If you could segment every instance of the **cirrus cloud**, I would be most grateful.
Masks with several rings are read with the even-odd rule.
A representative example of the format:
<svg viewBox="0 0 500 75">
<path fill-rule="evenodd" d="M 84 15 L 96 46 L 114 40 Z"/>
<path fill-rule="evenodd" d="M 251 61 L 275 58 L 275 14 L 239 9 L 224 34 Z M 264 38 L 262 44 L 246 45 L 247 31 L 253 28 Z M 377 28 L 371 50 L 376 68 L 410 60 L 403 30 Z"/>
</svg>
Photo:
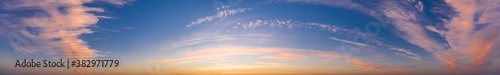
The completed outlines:
<svg viewBox="0 0 500 75">
<path fill-rule="evenodd" d="M 1 23 L 6 27 L 11 29 L 6 30 L 9 34 L 7 37 L 9 38 L 11 46 L 18 51 L 24 54 L 38 54 L 59 55 L 63 55 L 69 58 L 82 59 L 86 59 L 98 56 L 102 56 L 98 52 L 98 50 L 91 49 L 84 40 L 80 39 L 80 35 L 93 33 L 93 31 L 87 27 L 91 26 L 97 23 L 101 16 L 94 15 L 94 13 L 102 12 L 106 11 L 102 8 L 90 7 L 84 6 L 83 4 L 92 2 L 92 0 L 45 0 L 41 1 L 37 0 L 8 0 L 2 3 L 2 9 L 10 12 L 0 13 L 8 16 L 2 16 L 2 20 Z M 18 12 L 20 11 L 30 11 L 30 13 L 8 13 L 11 12 Z M 127 3 L 126 1 L 121 3 Z"/>
</svg>

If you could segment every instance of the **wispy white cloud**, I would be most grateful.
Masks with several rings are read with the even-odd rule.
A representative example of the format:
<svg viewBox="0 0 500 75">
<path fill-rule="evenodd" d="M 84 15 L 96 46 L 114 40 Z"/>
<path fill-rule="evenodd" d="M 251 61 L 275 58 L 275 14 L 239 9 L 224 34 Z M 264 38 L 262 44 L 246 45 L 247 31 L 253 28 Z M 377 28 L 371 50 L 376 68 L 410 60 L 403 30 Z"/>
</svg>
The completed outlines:
<svg viewBox="0 0 500 75">
<path fill-rule="evenodd" d="M 423 61 L 420 57 L 416 56 L 412 56 L 407 54 L 399 53 L 393 53 L 396 55 L 409 58 L 415 60 L 419 61 Z"/>
<path fill-rule="evenodd" d="M 185 26 L 187 27 L 191 27 L 195 25 L 200 24 L 214 20 L 214 19 L 225 18 L 232 15 L 245 12 L 246 11 L 252 10 L 249 8 L 239 8 L 237 9 L 232 9 L 222 10 L 218 11 L 215 15 L 203 17 L 204 18 L 200 18 L 195 21 L 194 21 L 189 24 Z"/>
<path fill-rule="evenodd" d="M 302 22 L 294 20 L 289 19 L 287 20 L 281 20 L 277 19 L 275 20 L 258 20 L 246 22 L 240 22 L 235 25 L 233 25 L 235 28 L 250 29 L 265 27 L 274 28 L 286 28 L 290 29 L 297 28 L 308 28 L 321 30 L 325 30 L 329 32 L 338 32 L 336 31 L 342 32 L 354 34 L 355 33 L 359 33 L 357 32 L 334 25 L 326 24 L 322 23 L 310 22 Z"/>
<path fill-rule="evenodd" d="M 364 12 L 367 11 L 365 12 L 370 12 L 371 10 L 366 8 L 365 6 L 358 3 L 354 2 L 351 0 L 333 0 L 335 1 L 327 0 L 284 0 L 284 2 L 293 3 L 304 3 L 317 4 L 330 6 L 334 7 L 338 7 L 351 9 L 356 10 L 360 10 Z"/>
<path fill-rule="evenodd" d="M 395 50 L 401 52 L 403 52 L 401 53 L 396 53 L 396 55 L 398 55 L 410 58 L 415 60 L 422 61 L 423 61 L 420 57 L 420 56 L 414 53 L 409 50 L 404 49 L 400 48 L 390 48 L 391 50 Z M 403 53 L 404 53 L 405 54 L 401 54 Z"/>
<path fill-rule="evenodd" d="M 354 42 L 352 41 L 344 40 L 332 37 L 330 39 L 342 42 L 355 45 L 359 46 L 370 47 L 372 46 L 366 44 Z"/>
<path fill-rule="evenodd" d="M 108 19 L 115 19 L 115 17 L 107 16 L 96 16 L 97 18 Z"/>
<path fill-rule="evenodd" d="M 96 0 L 94 1 L 101 2 L 112 4 L 119 6 L 124 6 L 122 5 L 131 4 L 129 3 L 136 1 L 134 0 Z"/>
<path fill-rule="evenodd" d="M 430 31 L 435 32 L 439 34 L 443 34 L 442 31 L 438 30 L 436 27 L 432 26 L 426 26 L 426 28 Z M 445 35 L 440 35 L 443 36 Z"/>
<path fill-rule="evenodd" d="M 419 61 L 423 61 L 420 57 L 420 56 L 413 52 L 412 52 L 409 50 L 397 47 L 383 43 L 379 43 L 378 45 L 377 43 L 377 46 L 382 47 L 386 47 L 390 49 L 390 50 L 394 50 L 399 52 L 403 52 L 401 53 L 395 53 L 395 55 L 400 56 L 406 57 L 412 59 Z M 332 37 L 330 39 L 346 43 L 355 45 L 359 46 L 370 47 L 376 47 L 374 46 L 369 45 L 362 43 L 361 43 L 345 40 L 340 39 Z"/>
</svg>

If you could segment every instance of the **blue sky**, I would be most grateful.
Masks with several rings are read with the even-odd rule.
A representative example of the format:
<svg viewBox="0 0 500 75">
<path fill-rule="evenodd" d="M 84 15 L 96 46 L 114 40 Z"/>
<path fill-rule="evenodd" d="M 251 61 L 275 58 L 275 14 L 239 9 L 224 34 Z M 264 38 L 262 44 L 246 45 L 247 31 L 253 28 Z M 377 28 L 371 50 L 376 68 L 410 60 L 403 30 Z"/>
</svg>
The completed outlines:
<svg viewBox="0 0 500 75">
<path fill-rule="evenodd" d="M 85 74 L 221 74 L 232 74 L 236 75 L 249 74 L 499 74 L 493 70 L 500 68 L 495 62 L 499 62 L 498 44 L 500 40 L 498 31 L 500 25 L 496 24 L 499 14 L 498 10 L 500 1 L 448 0 L 431 1 L 427 0 L 403 0 L 399 1 L 387 0 L 373 1 L 351 0 L 258 0 L 254 1 L 238 0 L 200 0 L 188 1 L 166 0 L 89 0 L 62 1 L 52 0 L 43 1 L 21 0 L 1 1 L 0 20 L 0 47 L 1 65 L 0 72 L 7 74 L 55 74 L 57 70 L 38 71 L 23 73 L 18 72 L 34 69 L 24 68 L 10 69 L 14 61 L 19 58 L 30 57 L 37 57 L 83 59 L 118 58 L 124 63 L 117 68 L 93 68 Z M 61 73 L 73 74 L 83 73 L 79 71 L 65 70 Z"/>
</svg>

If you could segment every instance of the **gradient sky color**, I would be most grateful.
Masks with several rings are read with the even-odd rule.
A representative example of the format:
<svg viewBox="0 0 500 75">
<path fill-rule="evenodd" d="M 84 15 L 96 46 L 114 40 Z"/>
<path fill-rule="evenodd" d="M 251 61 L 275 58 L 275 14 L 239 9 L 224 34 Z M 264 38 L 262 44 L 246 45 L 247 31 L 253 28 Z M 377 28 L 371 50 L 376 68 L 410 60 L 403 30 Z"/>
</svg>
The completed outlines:
<svg viewBox="0 0 500 75">
<path fill-rule="evenodd" d="M 0 12 L 0 74 L 142 74 L 179 75 L 305 75 L 317 74 L 336 75 L 342 74 L 407 75 L 494 75 L 499 74 L 500 64 L 500 23 L 500 0 L 251 0 L 191 0 L 187 1 L 173 0 L 28 0 L 2 0 Z M 116 68 L 89 68 L 77 69 L 43 68 L 18 68 L 14 66 L 16 59 L 37 58 L 43 59 L 54 58 L 85 59 L 119 59 L 122 64 Z"/>
</svg>

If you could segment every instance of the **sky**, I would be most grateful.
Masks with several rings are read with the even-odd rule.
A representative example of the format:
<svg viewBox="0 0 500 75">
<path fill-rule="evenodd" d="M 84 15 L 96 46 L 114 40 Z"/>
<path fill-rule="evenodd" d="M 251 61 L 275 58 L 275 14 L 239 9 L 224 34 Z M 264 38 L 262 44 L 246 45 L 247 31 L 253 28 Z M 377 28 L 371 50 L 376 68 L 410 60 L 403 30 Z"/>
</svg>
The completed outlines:
<svg viewBox="0 0 500 75">
<path fill-rule="evenodd" d="M 500 63 L 500 0 L 250 0 L 108 0 L 1 0 L 0 5 L 0 67 L 0 74 L 18 75 L 35 74 L 78 74 L 121 75 L 125 74 L 176 75 L 310 75 L 314 74 L 323 75 L 460 75 L 499 75 Z M 106 59 L 119 60 L 121 64 L 117 67 L 70 68 L 32 68 L 14 67 L 16 61 L 21 59 L 34 59 L 38 60 L 49 59 Z"/>
</svg>

